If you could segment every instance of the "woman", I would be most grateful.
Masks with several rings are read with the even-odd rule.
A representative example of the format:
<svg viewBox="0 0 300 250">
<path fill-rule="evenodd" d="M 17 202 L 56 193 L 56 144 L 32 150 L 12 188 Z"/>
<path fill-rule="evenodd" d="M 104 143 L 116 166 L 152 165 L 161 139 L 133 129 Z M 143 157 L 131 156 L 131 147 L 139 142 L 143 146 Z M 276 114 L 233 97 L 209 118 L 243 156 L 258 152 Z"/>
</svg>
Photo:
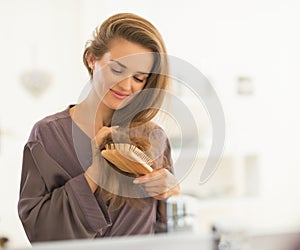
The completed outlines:
<svg viewBox="0 0 300 250">
<path fill-rule="evenodd" d="M 163 202 L 166 198 L 179 193 L 179 187 L 172 171 L 169 142 L 162 129 L 150 120 L 156 115 L 164 97 L 164 91 L 167 87 L 168 64 L 165 56 L 166 50 L 160 34 L 152 24 L 137 15 L 125 13 L 112 16 L 96 29 L 92 40 L 87 43 L 83 59 L 91 78 L 91 90 L 83 101 L 76 105 L 72 105 L 65 110 L 45 118 L 35 124 L 24 150 L 20 195 L 18 206 L 19 215 L 30 242 L 43 241 L 148 234 L 154 233 L 156 226 L 166 221 L 163 210 Z M 122 173 L 104 159 L 100 151 L 108 141 L 125 141 L 140 147 L 154 159 L 153 172 L 139 177 Z"/>
</svg>

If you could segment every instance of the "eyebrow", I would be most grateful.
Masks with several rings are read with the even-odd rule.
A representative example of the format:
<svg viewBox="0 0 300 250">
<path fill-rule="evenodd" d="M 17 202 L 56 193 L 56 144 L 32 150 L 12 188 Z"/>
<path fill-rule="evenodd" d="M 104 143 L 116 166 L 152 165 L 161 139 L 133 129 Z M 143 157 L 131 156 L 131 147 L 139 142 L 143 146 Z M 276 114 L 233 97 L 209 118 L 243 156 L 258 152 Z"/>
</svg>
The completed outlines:
<svg viewBox="0 0 300 250">
<path fill-rule="evenodd" d="M 118 61 L 116 60 L 109 60 L 116 63 L 122 67 L 126 69 L 127 69 L 127 66 L 126 66 Z"/>
<path fill-rule="evenodd" d="M 123 64 L 116 60 L 112 60 L 114 59 L 110 60 L 111 61 L 116 63 L 120 66 L 126 69 L 127 69 L 127 66 Z M 135 73 L 142 74 L 149 75 L 150 73 L 138 71 L 138 72 Z"/>
</svg>

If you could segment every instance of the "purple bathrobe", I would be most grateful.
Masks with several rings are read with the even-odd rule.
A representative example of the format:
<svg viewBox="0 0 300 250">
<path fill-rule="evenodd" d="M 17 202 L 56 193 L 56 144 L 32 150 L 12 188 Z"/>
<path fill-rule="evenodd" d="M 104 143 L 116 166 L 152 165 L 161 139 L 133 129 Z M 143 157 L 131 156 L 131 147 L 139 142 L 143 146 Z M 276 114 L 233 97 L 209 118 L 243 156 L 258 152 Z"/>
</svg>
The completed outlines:
<svg viewBox="0 0 300 250">
<path fill-rule="evenodd" d="M 105 237 L 148 234 L 155 234 L 155 225 L 166 221 L 163 215 L 164 202 L 149 198 L 144 198 L 146 202 L 143 209 L 135 208 L 126 203 L 123 207 L 117 210 L 113 209 L 101 199 L 101 194 L 98 190 L 93 194 L 83 174 L 91 162 L 91 140 L 72 120 L 69 113 L 69 108 L 63 111 L 47 117 L 36 123 L 24 148 L 20 193 L 18 212 L 26 233 L 31 242 Z M 171 163 L 169 140 L 161 143 L 165 145 L 164 155 Z M 74 145 L 74 132 L 76 132 L 76 143 L 82 150 L 78 150 Z"/>
</svg>

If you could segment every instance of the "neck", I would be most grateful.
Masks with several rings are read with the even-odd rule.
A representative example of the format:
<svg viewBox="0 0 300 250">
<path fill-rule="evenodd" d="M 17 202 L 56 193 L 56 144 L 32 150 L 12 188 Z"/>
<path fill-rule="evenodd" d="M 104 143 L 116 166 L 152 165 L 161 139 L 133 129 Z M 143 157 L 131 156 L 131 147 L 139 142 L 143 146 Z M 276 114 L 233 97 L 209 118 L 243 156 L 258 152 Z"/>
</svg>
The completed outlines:
<svg viewBox="0 0 300 250">
<path fill-rule="evenodd" d="M 91 90 L 88 96 L 80 103 L 72 108 L 73 110 L 70 111 L 72 119 L 76 122 L 78 126 L 82 129 L 92 138 L 95 136 L 99 129 L 100 129 L 104 126 L 111 126 L 111 121 L 113 114 L 114 110 L 109 108 L 102 102 L 100 102 L 99 98 L 95 92 Z"/>
</svg>

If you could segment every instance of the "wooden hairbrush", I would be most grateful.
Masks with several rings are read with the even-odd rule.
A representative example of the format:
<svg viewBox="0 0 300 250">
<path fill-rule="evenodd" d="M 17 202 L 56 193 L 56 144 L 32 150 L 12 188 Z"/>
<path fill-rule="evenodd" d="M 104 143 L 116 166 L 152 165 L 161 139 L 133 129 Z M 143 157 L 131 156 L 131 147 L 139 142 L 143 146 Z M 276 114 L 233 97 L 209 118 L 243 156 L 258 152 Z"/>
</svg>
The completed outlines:
<svg viewBox="0 0 300 250">
<path fill-rule="evenodd" d="M 105 149 L 101 151 L 102 156 L 107 160 L 113 164 L 122 171 L 133 174 L 138 175 L 143 175 L 152 172 L 153 168 L 150 166 L 153 164 L 153 160 L 141 150 L 137 147 L 133 145 L 126 143 L 114 143 L 110 144 L 106 144 Z"/>
</svg>

